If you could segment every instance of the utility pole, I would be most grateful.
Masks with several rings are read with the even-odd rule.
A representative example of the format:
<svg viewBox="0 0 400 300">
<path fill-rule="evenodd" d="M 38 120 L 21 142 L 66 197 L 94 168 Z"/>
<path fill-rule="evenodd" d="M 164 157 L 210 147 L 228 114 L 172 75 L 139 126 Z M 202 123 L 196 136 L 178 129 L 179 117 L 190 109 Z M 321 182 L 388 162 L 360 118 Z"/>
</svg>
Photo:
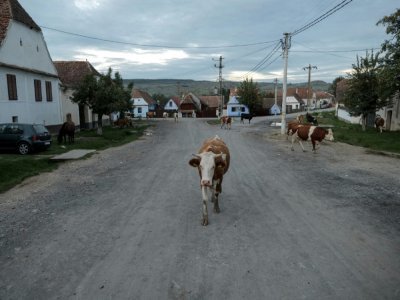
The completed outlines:
<svg viewBox="0 0 400 300">
<path fill-rule="evenodd" d="M 317 69 L 317 67 L 315 66 L 311 66 L 311 64 L 310 63 L 308 67 L 304 67 L 303 70 L 308 70 L 308 83 L 307 100 L 307 112 L 309 112 L 310 108 L 311 84 L 311 70 L 313 69 Z"/>
<path fill-rule="evenodd" d="M 223 57 L 221 55 L 219 58 L 219 65 L 215 64 L 214 66 L 218 68 L 219 68 L 219 90 L 220 98 L 219 113 L 219 117 L 221 117 L 223 112 L 223 107 L 224 103 L 222 89 L 222 69 L 224 66 L 222 65 L 222 61 Z"/>
<path fill-rule="evenodd" d="M 287 77 L 288 57 L 288 51 L 291 45 L 290 41 L 291 39 L 290 33 L 284 33 L 284 40 L 281 40 L 282 45 L 284 62 L 284 66 L 283 85 L 282 106 L 281 117 L 281 133 L 282 135 L 286 133 L 286 105 L 287 85 Z"/>
<path fill-rule="evenodd" d="M 277 84 L 278 80 L 279 79 L 275 78 L 274 83 L 274 98 L 275 106 L 277 106 Z"/>
</svg>

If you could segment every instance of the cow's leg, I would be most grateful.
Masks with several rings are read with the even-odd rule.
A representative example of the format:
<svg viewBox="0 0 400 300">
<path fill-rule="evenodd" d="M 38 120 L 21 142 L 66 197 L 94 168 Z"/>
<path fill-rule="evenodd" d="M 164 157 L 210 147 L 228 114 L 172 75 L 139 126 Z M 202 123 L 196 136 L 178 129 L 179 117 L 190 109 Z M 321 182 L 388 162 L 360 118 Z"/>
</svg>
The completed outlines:
<svg viewBox="0 0 400 300">
<path fill-rule="evenodd" d="M 207 226 L 208 224 L 208 215 L 207 204 L 208 198 L 207 191 L 208 193 L 208 188 L 204 186 L 202 186 L 202 199 L 203 203 L 202 210 L 202 224 L 203 226 Z"/>
<path fill-rule="evenodd" d="M 300 145 L 304 153 L 305 151 L 306 153 L 306 151 L 301 141 L 301 139 L 298 139 Z"/>
<path fill-rule="evenodd" d="M 296 132 L 292 134 L 292 137 L 291 150 L 294 151 L 294 143 L 298 138 L 297 132 Z"/>
<path fill-rule="evenodd" d="M 212 193 L 212 201 L 214 204 L 214 211 L 215 213 L 219 213 L 220 211 L 218 199 L 219 194 L 221 190 L 220 185 L 220 180 L 214 180 L 213 184 Z"/>
</svg>

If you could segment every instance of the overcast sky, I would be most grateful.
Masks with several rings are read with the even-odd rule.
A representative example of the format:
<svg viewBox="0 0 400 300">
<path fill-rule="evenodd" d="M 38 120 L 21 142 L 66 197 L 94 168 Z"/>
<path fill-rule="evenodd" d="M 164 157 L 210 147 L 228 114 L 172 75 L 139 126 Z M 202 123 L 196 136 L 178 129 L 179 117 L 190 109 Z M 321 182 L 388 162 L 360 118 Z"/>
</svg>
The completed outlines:
<svg viewBox="0 0 400 300">
<path fill-rule="evenodd" d="M 339 76 L 345 76 L 356 61 L 356 55 L 365 56 L 366 49 L 379 49 L 382 42 L 387 38 L 384 27 L 375 25 L 383 16 L 392 14 L 400 7 L 399 0 L 238 0 L 51 0 L 19 0 L 20 3 L 42 29 L 52 60 L 87 60 L 99 71 L 104 73 L 110 67 L 125 79 L 188 79 L 218 81 L 219 69 L 214 66 L 219 64 L 218 57 L 223 56 L 223 80 L 243 81 L 246 77 L 254 80 L 271 82 L 276 78 L 282 83 L 283 71 L 282 49 L 280 43 L 284 32 L 293 33 L 325 14 L 334 7 L 341 8 L 325 19 L 292 37 L 288 63 L 288 83 L 307 82 L 309 73 L 302 68 L 312 65 L 318 68 L 312 70 L 311 79 L 329 82 Z M 349 3 L 342 8 L 337 5 Z"/>
</svg>

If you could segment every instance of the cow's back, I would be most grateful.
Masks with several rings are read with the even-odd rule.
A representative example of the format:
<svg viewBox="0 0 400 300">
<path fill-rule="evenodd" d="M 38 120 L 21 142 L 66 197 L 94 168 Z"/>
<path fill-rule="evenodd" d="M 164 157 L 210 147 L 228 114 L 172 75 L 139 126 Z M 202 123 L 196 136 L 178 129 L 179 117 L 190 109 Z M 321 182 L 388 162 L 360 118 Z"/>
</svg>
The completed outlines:
<svg viewBox="0 0 400 300">
<path fill-rule="evenodd" d="M 226 173 L 229 168 L 230 160 L 230 153 L 228 148 L 222 139 L 214 137 L 215 138 L 210 138 L 206 140 L 205 141 L 202 146 L 199 150 L 199 154 L 200 153 L 211 151 L 216 154 L 218 154 L 222 153 L 226 155 L 225 159 L 226 163 L 224 170 L 224 174 Z"/>
</svg>

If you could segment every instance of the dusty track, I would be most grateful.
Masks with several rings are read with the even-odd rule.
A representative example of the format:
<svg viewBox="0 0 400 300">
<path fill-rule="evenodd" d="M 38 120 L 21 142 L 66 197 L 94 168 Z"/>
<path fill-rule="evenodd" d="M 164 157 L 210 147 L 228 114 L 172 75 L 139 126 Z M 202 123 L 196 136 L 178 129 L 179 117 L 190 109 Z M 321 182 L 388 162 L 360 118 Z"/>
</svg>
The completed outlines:
<svg viewBox="0 0 400 300">
<path fill-rule="evenodd" d="M 88 159 L 65 164 L 56 171 L 29 179 L 19 186 L 0 196 L 0 299 L 7 299 L 316 299 L 394 299 L 400 297 L 400 184 L 399 159 L 368 154 L 363 149 L 336 143 L 323 143 L 317 154 L 303 153 L 298 144 L 292 152 L 289 143 L 264 121 L 256 118 L 255 125 L 233 123 L 232 130 L 221 130 L 219 126 L 210 126 L 201 120 L 185 119 L 176 124 L 168 120 L 154 121 L 154 134 L 131 144 L 101 152 Z M 220 203 L 221 211 L 219 215 L 210 212 L 208 227 L 201 227 L 201 199 L 197 171 L 188 165 L 191 154 L 196 152 L 204 138 L 219 134 L 231 148 L 231 168 L 224 178 Z"/>
</svg>

